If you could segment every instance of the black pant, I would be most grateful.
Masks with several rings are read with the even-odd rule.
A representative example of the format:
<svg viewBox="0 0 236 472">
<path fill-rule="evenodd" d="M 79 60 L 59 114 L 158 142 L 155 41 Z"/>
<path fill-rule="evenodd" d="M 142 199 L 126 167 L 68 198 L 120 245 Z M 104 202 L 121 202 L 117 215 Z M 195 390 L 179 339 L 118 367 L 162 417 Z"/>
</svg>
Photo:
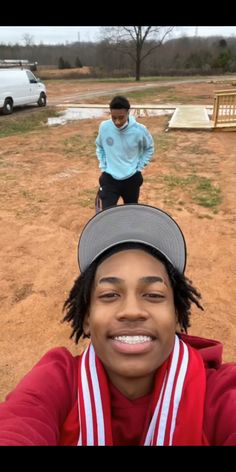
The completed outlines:
<svg viewBox="0 0 236 472">
<path fill-rule="evenodd" d="M 129 178 L 123 180 L 119 180 L 115 179 L 109 174 L 105 172 L 102 173 L 99 179 L 100 189 L 100 197 L 102 201 L 102 209 L 104 209 L 117 204 L 120 197 L 122 197 L 124 203 L 138 203 L 140 188 L 143 182 L 143 177 L 141 172 L 137 171 L 134 175 Z"/>
</svg>

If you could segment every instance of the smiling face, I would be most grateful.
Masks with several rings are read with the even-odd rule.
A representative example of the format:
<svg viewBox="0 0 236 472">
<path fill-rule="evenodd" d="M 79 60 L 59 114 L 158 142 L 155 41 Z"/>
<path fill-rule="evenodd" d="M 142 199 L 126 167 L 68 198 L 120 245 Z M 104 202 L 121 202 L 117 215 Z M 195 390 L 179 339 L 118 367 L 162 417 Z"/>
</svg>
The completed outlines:
<svg viewBox="0 0 236 472">
<path fill-rule="evenodd" d="M 125 109 L 111 109 L 111 118 L 113 122 L 117 128 L 120 128 L 127 122 L 129 114 L 129 110 Z"/>
<path fill-rule="evenodd" d="M 102 362 L 110 380 L 120 391 L 130 398 L 136 398 L 146 394 L 151 390 L 156 369 L 167 359 L 173 348 L 177 322 L 173 297 L 173 292 L 167 272 L 163 263 L 145 251 L 138 249 L 130 249 L 113 254 L 102 262 L 97 269 L 91 295 L 90 308 L 84 323 L 84 332 L 91 335 L 91 341 L 97 354 Z"/>
</svg>

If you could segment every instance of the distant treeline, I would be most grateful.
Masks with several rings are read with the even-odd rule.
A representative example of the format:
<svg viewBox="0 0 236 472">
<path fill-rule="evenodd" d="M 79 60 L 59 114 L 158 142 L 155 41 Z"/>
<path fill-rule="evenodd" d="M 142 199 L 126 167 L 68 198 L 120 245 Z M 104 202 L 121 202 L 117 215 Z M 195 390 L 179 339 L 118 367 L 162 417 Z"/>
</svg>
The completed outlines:
<svg viewBox="0 0 236 472">
<path fill-rule="evenodd" d="M 236 38 L 231 37 L 226 39 L 219 37 L 211 37 L 207 38 L 197 37 L 181 37 L 183 38 L 169 40 L 159 47 L 149 56 L 142 62 L 142 76 L 178 75 L 213 74 L 231 73 L 236 72 Z M 18 44 L 12 45 L 8 45 L 0 44 L 0 59 L 27 59 L 31 62 L 37 61 L 39 65 L 52 66 L 56 68 L 70 68 L 86 66 L 90 66 L 92 71 L 91 74 L 94 77 L 111 77 L 134 76 L 135 65 L 130 56 L 116 50 L 115 46 L 110 44 L 108 40 L 104 40 L 96 43 L 92 42 L 77 42 L 69 44 L 48 45 L 44 44 L 38 45 L 30 44 L 22 46 Z"/>
</svg>

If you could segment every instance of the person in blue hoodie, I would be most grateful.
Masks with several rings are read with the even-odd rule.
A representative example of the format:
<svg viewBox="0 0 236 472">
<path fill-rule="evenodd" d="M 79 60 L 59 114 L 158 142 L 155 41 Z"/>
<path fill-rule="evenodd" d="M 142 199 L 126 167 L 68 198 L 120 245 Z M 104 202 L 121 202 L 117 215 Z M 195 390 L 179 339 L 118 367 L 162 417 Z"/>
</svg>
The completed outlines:
<svg viewBox="0 0 236 472">
<path fill-rule="evenodd" d="M 135 118 L 129 114 L 130 110 L 130 102 L 123 96 L 115 96 L 111 101 L 109 105 L 111 114 L 111 119 L 101 122 L 96 140 L 96 153 L 99 163 L 99 167 L 102 172 L 99 178 L 99 195 L 103 209 L 116 205 L 120 197 L 123 199 L 124 204 L 129 203 L 138 203 L 140 188 L 143 182 L 142 170 L 149 162 L 154 152 L 154 142 L 150 133 L 144 125 L 137 122 Z"/>
</svg>

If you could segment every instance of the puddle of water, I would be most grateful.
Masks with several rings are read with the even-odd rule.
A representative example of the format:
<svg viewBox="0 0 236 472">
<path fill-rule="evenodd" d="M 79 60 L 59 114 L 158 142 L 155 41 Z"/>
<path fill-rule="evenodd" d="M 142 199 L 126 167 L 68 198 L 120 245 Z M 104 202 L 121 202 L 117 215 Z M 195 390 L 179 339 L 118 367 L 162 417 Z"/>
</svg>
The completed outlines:
<svg viewBox="0 0 236 472">
<path fill-rule="evenodd" d="M 69 108 L 62 112 L 62 117 L 56 117 L 48 118 L 48 125 L 51 126 L 63 125 L 70 121 L 85 119 L 102 118 L 109 118 L 110 116 L 109 110 L 102 109 L 80 108 Z M 168 115 L 172 115 L 175 109 L 135 109 L 131 111 L 131 115 L 134 115 L 135 117 L 154 116 Z"/>
<path fill-rule="evenodd" d="M 63 113 L 61 117 L 58 117 L 48 118 L 48 124 L 49 126 L 56 125 L 63 125 L 70 121 L 92 118 L 97 118 L 108 115 L 109 111 L 107 110 L 108 111 L 101 109 L 80 108 L 82 109 L 76 108 L 67 108 Z"/>
</svg>

